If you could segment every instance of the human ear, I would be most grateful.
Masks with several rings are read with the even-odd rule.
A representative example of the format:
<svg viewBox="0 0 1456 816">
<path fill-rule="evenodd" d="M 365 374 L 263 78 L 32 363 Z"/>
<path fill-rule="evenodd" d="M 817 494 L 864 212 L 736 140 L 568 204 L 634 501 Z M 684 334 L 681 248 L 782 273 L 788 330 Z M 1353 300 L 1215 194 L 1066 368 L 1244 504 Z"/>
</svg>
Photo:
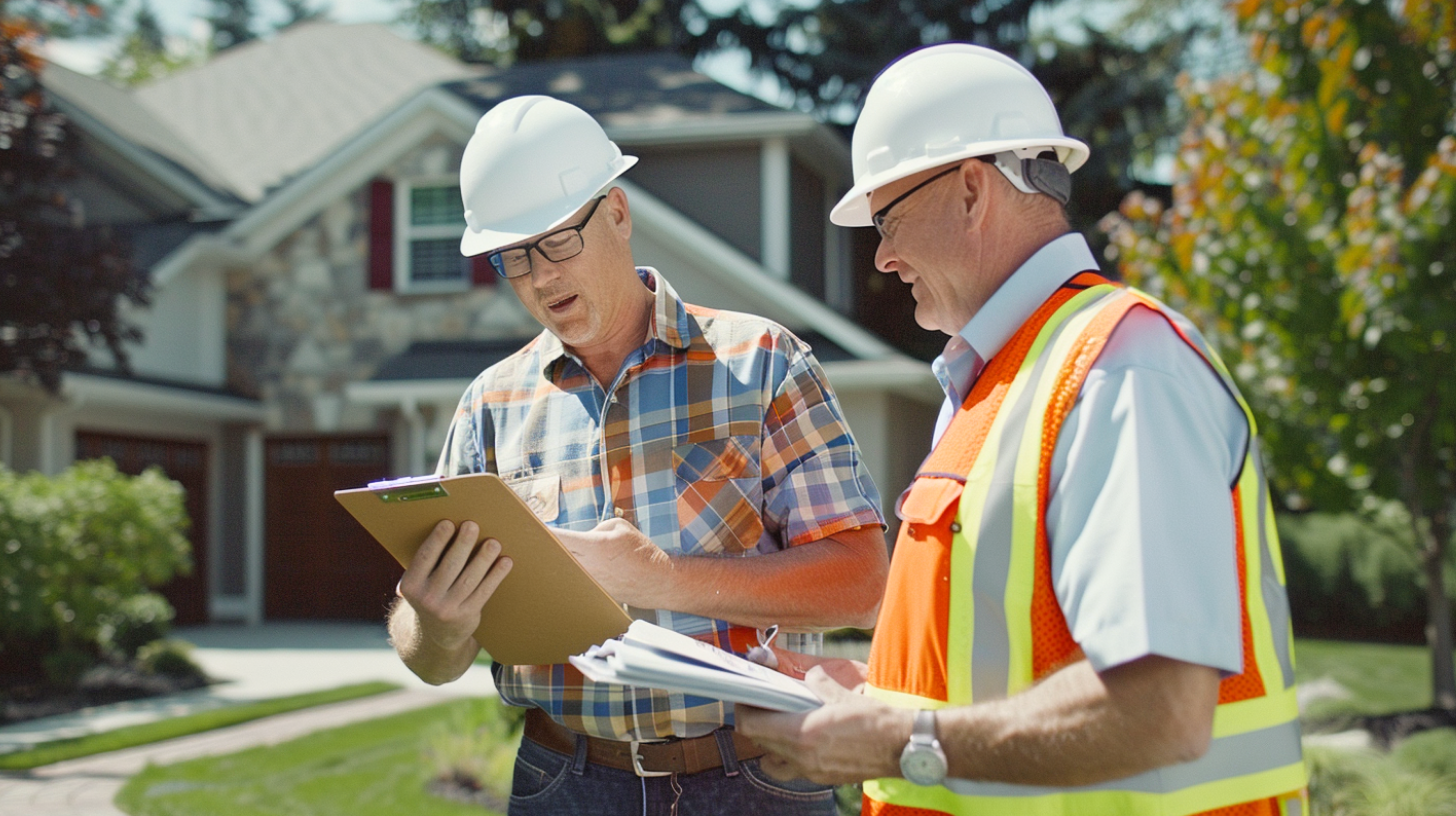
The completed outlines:
<svg viewBox="0 0 1456 816">
<path fill-rule="evenodd" d="M 608 215 L 612 228 L 625 240 L 629 239 L 632 231 L 632 224 L 629 204 L 625 192 L 619 187 L 613 187 L 607 195 L 607 199 L 604 203 L 608 208 Z"/>
</svg>

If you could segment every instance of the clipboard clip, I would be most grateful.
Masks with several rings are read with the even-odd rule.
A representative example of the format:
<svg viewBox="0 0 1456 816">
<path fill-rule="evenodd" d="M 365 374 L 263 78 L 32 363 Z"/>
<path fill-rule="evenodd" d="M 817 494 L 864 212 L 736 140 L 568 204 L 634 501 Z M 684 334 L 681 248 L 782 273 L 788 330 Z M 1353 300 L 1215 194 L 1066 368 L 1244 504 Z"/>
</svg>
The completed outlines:
<svg viewBox="0 0 1456 816">
<path fill-rule="evenodd" d="M 384 502 L 407 502 L 449 496 L 448 492 L 440 482 L 440 477 L 432 475 L 419 477 L 407 477 L 398 479 L 378 481 L 369 483 L 368 488 Z"/>
</svg>

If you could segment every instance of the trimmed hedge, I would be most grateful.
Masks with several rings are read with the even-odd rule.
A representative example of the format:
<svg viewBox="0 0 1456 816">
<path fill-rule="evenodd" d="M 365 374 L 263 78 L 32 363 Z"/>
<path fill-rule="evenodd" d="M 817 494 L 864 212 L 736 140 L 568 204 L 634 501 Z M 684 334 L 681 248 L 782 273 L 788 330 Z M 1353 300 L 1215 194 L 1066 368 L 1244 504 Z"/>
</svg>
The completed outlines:
<svg viewBox="0 0 1456 816">
<path fill-rule="evenodd" d="M 1425 583 L 1407 514 L 1398 505 L 1390 504 L 1371 515 L 1319 513 L 1279 516 L 1278 524 L 1283 550 L 1295 634 L 1302 637 L 1413 643 L 1424 644 L 1427 613 Z M 1456 554 L 1448 550 L 1446 593 L 1456 599 Z"/>
<path fill-rule="evenodd" d="M 35 473 L 19 474 L 0 466 L 0 662 L 11 677 L 44 673 L 54 684 L 69 685 L 102 656 L 129 658 L 141 644 L 164 634 L 173 612 L 164 599 L 149 590 L 192 568 L 182 487 L 154 468 L 134 477 L 119 473 L 109 459 L 80 462 L 53 477 Z"/>
</svg>

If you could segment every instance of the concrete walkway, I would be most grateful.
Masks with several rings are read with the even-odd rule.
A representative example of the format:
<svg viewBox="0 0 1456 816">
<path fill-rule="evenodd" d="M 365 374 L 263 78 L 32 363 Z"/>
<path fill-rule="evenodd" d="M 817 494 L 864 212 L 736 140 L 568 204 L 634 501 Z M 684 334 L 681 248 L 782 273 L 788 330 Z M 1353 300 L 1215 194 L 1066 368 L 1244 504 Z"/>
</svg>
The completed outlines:
<svg viewBox="0 0 1456 816">
<path fill-rule="evenodd" d="M 123 816 L 111 801 L 128 779 L 149 764 L 161 765 L 198 757 L 231 753 L 257 746 L 275 744 L 321 730 L 442 702 L 457 696 L 494 694 L 487 668 L 474 666 L 461 680 L 443 687 L 431 687 L 416 679 L 398 660 L 379 626 L 347 624 L 270 624 L 259 627 L 209 627 L 178 630 L 177 636 L 199 646 L 194 657 L 211 676 L 223 681 L 208 689 L 172 697 L 114 705 L 0 728 L 0 750 L 16 750 L 38 742 L 90 733 L 226 705 L 326 689 L 373 679 L 398 683 L 405 688 L 397 692 L 289 713 L 160 743 L 53 764 L 25 772 L 0 772 L 0 813 L 4 816 Z"/>
</svg>

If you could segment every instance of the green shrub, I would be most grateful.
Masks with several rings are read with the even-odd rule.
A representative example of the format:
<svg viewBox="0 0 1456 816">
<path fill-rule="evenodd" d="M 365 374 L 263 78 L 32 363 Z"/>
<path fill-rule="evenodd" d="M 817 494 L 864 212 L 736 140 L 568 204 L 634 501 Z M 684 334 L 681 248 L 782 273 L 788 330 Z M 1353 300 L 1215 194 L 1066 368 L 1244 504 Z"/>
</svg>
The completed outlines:
<svg viewBox="0 0 1456 816">
<path fill-rule="evenodd" d="M 524 721 L 524 710 L 501 703 L 496 697 L 474 700 L 469 707 L 456 710 L 447 722 L 437 724 L 428 731 L 424 761 L 434 780 L 452 780 L 486 792 L 486 798 L 504 804 L 510 795 L 515 755 L 520 742 Z"/>
<path fill-rule="evenodd" d="M 205 672 L 191 658 L 192 645 L 186 641 L 167 639 L 160 639 L 144 645 L 137 650 L 136 659 L 138 666 L 147 673 L 182 679 L 205 679 Z"/>
<path fill-rule="evenodd" d="M 1299 636 L 1408 642 L 1423 642 L 1426 619 L 1425 579 L 1413 540 L 1408 516 L 1399 505 L 1385 504 L 1370 515 L 1321 513 L 1279 516 L 1278 521 L 1289 588 L 1294 629 Z M 1456 591 L 1456 552 L 1450 552 L 1446 583 L 1448 595 Z"/>
<path fill-rule="evenodd" d="M 1447 728 L 1416 735 L 1405 741 L 1390 755 L 1367 750 L 1349 751 L 1306 746 L 1305 755 L 1310 774 L 1311 816 L 1456 816 L 1456 777 L 1449 772 L 1456 766 L 1456 737 Z"/>
<path fill-rule="evenodd" d="M 154 601 L 131 601 L 179 573 L 190 571 L 190 547 L 184 535 L 187 526 L 182 487 L 152 468 L 136 478 L 120 474 L 109 460 L 83 461 L 52 477 L 34 473 L 18 474 L 0 466 L 0 655 L 7 659 L 37 645 L 56 658 L 42 662 L 66 676 L 77 662 L 72 653 L 99 655 L 103 650 L 103 632 L 115 635 L 117 622 Z"/>
<path fill-rule="evenodd" d="M 136 657 L 140 648 L 147 644 L 166 638 L 170 631 L 170 624 L 176 613 L 166 599 L 155 593 L 147 592 L 124 599 L 112 613 L 106 616 L 99 633 L 99 641 L 103 649 L 123 659 Z"/>
<path fill-rule="evenodd" d="M 56 685 L 68 687 L 75 685 L 86 671 L 96 664 L 96 657 L 91 653 L 74 648 L 62 648 L 41 656 L 47 680 Z"/>
</svg>

